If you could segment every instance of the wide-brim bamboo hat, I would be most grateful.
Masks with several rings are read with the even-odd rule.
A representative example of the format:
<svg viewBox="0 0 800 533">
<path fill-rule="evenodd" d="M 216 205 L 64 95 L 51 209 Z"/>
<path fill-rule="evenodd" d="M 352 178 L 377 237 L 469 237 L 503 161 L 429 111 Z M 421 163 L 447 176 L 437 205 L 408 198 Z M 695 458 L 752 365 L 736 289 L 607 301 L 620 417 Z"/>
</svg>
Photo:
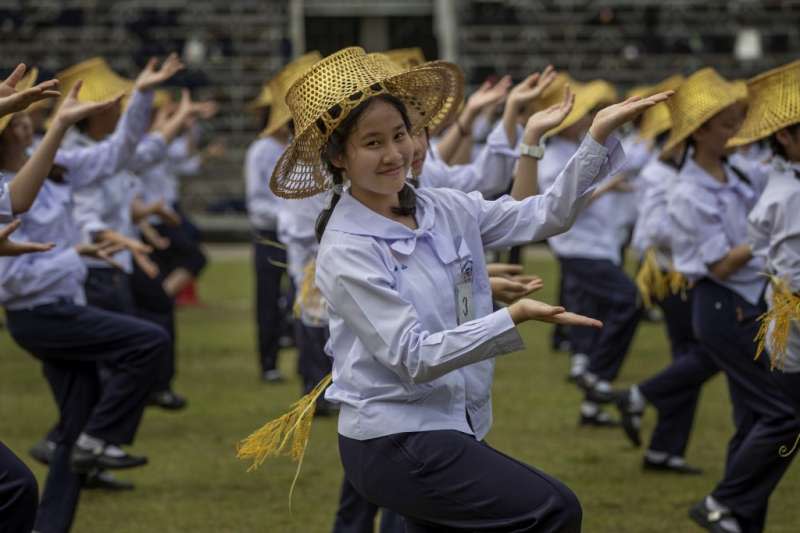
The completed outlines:
<svg viewBox="0 0 800 533">
<path fill-rule="evenodd" d="M 285 101 L 286 95 L 292 85 L 316 63 L 322 59 L 322 55 L 317 51 L 312 51 L 296 59 L 287 65 L 274 77 L 266 84 L 272 99 L 270 115 L 266 126 L 259 136 L 264 137 L 272 135 L 289 122 L 293 116 Z"/>
<path fill-rule="evenodd" d="M 749 80 L 747 84 L 749 94 L 748 109 L 746 117 L 742 126 L 734 138 L 729 141 L 728 146 L 735 147 L 751 143 L 770 136 L 784 128 L 800 122 L 800 60 L 799 60 L 763 73 Z"/>
<path fill-rule="evenodd" d="M 289 89 L 286 98 L 295 126 L 295 137 L 280 158 L 272 174 L 270 185 L 275 195 L 285 198 L 303 198 L 323 192 L 331 187 L 331 178 L 322 160 L 322 152 L 331 134 L 353 109 L 371 97 L 382 94 L 391 94 L 404 102 L 412 125 L 412 133 L 417 133 L 434 119 L 455 111 L 459 102 L 458 95 L 463 89 L 463 75 L 460 69 L 452 63 L 437 61 L 408 70 L 403 69 L 382 54 L 366 54 L 362 48 L 350 46 L 318 62 Z"/>
<path fill-rule="evenodd" d="M 661 134 L 669 130 L 672 126 L 669 109 L 665 102 L 661 102 L 648 109 L 643 113 L 639 129 L 639 134 L 640 138 L 646 141 L 651 141 Z M 674 91 L 678 89 L 685 79 L 682 75 L 676 74 L 651 87 L 645 93 L 634 95 L 645 98 L 664 91 Z"/>
<path fill-rule="evenodd" d="M 19 92 L 29 89 L 35 85 L 38 75 L 38 69 L 35 67 L 29 69 L 25 75 L 16 85 L 15 90 Z M 0 134 L 8 127 L 15 113 L 11 113 L 0 117 Z"/>
<path fill-rule="evenodd" d="M 728 81 L 716 72 L 713 68 L 708 67 L 697 71 L 686 79 L 671 98 L 666 101 L 670 114 L 672 126 L 669 137 L 664 145 L 663 152 L 669 152 L 686 139 L 706 122 L 718 113 L 728 107 L 747 98 L 747 88 L 745 84 Z"/>
<path fill-rule="evenodd" d="M 79 80 L 84 80 L 77 98 L 80 102 L 101 102 L 131 92 L 134 86 L 134 82 L 115 73 L 102 57 L 96 57 L 81 62 L 60 72 L 55 76 L 59 81 L 62 95 L 68 94 L 73 85 Z"/>
<path fill-rule="evenodd" d="M 418 47 L 395 49 L 383 52 L 389 59 L 398 64 L 405 69 L 410 69 L 426 63 L 426 60 L 423 51 Z"/>
<path fill-rule="evenodd" d="M 614 104 L 618 98 L 616 89 L 609 82 L 599 79 L 584 83 L 575 80 L 565 73 L 559 73 L 550 85 L 539 96 L 533 103 L 532 112 L 536 112 L 562 102 L 564 95 L 565 86 L 569 85 L 575 98 L 572 110 L 559 125 L 546 133 L 544 137 L 550 137 L 556 135 L 576 123 L 594 109 L 600 106 Z"/>
<path fill-rule="evenodd" d="M 245 108 L 249 111 L 254 111 L 268 107 L 272 105 L 273 98 L 272 97 L 272 93 L 269 86 L 269 81 L 262 86 L 262 87 L 257 97 L 250 102 Z"/>
</svg>

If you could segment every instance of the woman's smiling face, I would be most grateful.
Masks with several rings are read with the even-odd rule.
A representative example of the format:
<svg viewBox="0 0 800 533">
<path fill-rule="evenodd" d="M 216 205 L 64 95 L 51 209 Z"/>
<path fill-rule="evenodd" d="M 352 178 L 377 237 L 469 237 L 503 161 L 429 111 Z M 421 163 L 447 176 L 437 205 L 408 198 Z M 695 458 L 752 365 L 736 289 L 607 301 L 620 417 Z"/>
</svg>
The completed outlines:
<svg viewBox="0 0 800 533">
<path fill-rule="evenodd" d="M 414 143 L 400 112 L 395 106 L 384 100 L 375 98 L 359 118 L 347 140 L 344 153 L 332 160 L 333 164 L 342 169 L 349 180 L 354 193 L 360 190 L 375 195 L 396 195 L 404 186 L 414 154 Z"/>
</svg>

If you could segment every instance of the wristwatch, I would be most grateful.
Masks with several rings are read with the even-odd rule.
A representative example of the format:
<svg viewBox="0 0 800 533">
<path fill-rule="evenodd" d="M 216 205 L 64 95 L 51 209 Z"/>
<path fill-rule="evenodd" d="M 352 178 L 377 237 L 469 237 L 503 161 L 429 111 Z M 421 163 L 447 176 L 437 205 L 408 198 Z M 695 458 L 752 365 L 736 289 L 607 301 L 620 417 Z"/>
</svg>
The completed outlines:
<svg viewBox="0 0 800 533">
<path fill-rule="evenodd" d="M 540 139 L 539 145 L 533 146 L 529 145 L 522 142 L 520 142 L 520 152 L 521 156 L 528 156 L 538 160 L 542 159 L 545 151 L 544 139 Z"/>
</svg>

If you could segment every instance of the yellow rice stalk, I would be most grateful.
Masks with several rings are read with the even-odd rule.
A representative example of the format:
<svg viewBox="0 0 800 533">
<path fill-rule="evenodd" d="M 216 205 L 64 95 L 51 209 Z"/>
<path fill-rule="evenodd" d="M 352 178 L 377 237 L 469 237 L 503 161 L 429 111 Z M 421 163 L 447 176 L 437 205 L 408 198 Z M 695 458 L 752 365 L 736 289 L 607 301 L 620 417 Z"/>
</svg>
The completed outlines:
<svg viewBox="0 0 800 533">
<path fill-rule="evenodd" d="M 313 390 L 295 402 L 287 413 L 267 423 L 244 439 L 237 445 L 237 459 L 253 459 L 248 471 L 256 470 L 267 458 L 283 455 L 290 456 L 298 465 L 289 493 L 289 501 L 290 509 L 294 489 L 300 473 L 304 456 L 310 437 L 312 423 L 316 407 L 317 400 L 332 381 L 332 374 L 328 375 L 320 381 Z"/>
<path fill-rule="evenodd" d="M 665 274 L 658 262 L 654 248 L 650 248 L 645 252 L 642 263 L 636 277 L 636 283 L 642 298 L 643 306 L 648 309 L 653 306 L 654 302 L 662 300 L 670 294 L 676 294 L 685 290 L 687 284 L 685 279 L 681 273 L 671 270 Z"/>
<path fill-rule="evenodd" d="M 771 308 L 759 317 L 760 325 L 759 330 L 754 340 L 757 342 L 756 360 L 768 348 L 771 355 L 770 365 L 773 370 L 778 366 L 783 367 L 792 321 L 800 318 L 800 297 L 793 294 L 785 281 L 775 276 L 770 276 L 773 291 Z M 772 334 L 769 336 L 770 329 Z"/>
<path fill-rule="evenodd" d="M 318 290 L 314 283 L 315 277 L 315 257 L 308 262 L 304 268 L 303 282 L 298 295 L 296 296 L 293 308 L 293 313 L 296 318 L 300 317 L 302 313 L 303 304 L 308 303 L 311 298 L 317 296 Z"/>
</svg>

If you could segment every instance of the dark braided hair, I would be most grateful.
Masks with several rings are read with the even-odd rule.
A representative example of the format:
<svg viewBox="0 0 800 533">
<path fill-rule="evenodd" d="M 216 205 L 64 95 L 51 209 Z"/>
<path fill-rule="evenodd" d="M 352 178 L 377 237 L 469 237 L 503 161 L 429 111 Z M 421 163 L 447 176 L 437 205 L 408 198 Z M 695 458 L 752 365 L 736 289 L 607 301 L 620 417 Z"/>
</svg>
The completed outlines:
<svg viewBox="0 0 800 533">
<path fill-rule="evenodd" d="M 321 211 L 317 219 L 315 229 L 317 240 L 321 241 L 323 234 L 335 207 L 340 199 L 341 195 L 339 191 L 344 182 L 343 170 L 333 165 L 332 160 L 345 153 L 347 140 L 360 118 L 373 101 L 380 100 L 388 103 L 397 109 L 401 116 L 406 127 L 410 132 L 411 124 L 404 103 L 398 98 L 387 93 L 382 93 L 366 100 L 353 109 L 331 134 L 322 152 L 322 159 L 326 164 L 331 175 L 334 188 L 333 194 L 329 206 Z M 393 213 L 402 216 L 413 216 L 416 211 L 416 195 L 413 187 L 406 184 L 398 194 L 399 200 L 399 206 L 392 208 Z"/>
<path fill-rule="evenodd" d="M 777 140 L 777 132 L 769 136 L 769 143 L 772 153 L 781 157 L 784 159 L 788 159 L 784 146 Z M 790 135 L 790 136 L 795 137 L 800 129 L 800 123 L 795 123 L 785 128 Z"/>
</svg>

